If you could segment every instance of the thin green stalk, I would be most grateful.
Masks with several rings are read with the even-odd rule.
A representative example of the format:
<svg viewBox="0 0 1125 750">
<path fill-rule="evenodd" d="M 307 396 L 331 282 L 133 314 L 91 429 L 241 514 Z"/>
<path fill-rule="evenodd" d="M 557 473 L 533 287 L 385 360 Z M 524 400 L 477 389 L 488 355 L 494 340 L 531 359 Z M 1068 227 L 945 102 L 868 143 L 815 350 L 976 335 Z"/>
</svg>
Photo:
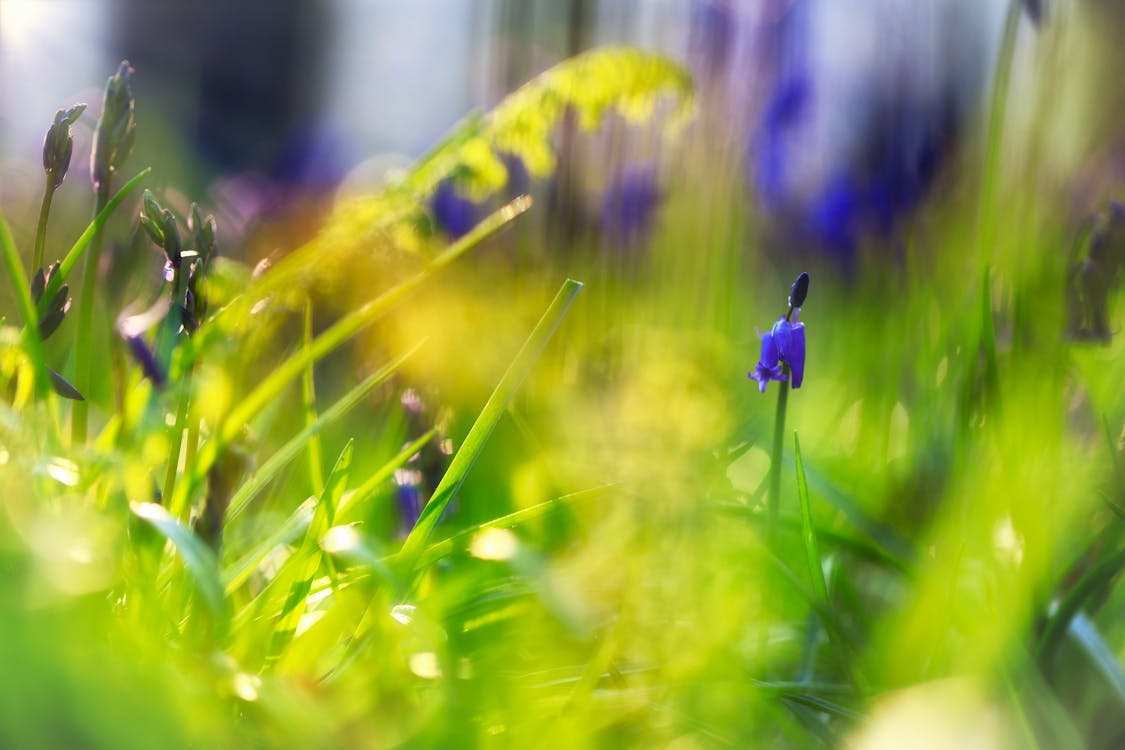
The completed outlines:
<svg viewBox="0 0 1125 750">
<path fill-rule="evenodd" d="M 95 232 L 87 255 L 80 296 L 75 343 L 75 363 L 74 384 L 76 389 L 88 398 L 91 393 L 94 326 L 94 300 L 103 239 L 102 227 L 98 226 Z M 71 438 L 73 446 L 83 446 L 87 441 L 88 401 L 74 402 L 72 414 Z M 102 213 L 108 202 L 108 185 L 103 183 L 102 187 L 96 191 L 94 213 L 95 217 Z"/>
<path fill-rule="evenodd" d="M 780 488 L 784 442 L 784 434 L 789 388 L 788 376 L 786 379 L 780 382 L 775 419 L 773 445 L 771 453 L 770 484 L 768 499 L 768 516 L 767 537 L 772 548 L 776 543 L 777 530 L 780 505 Z M 782 374 L 787 377 L 789 372 L 788 365 L 782 365 Z"/>
<path fill-rule="evenodd" d="M 1010 0 L 1000 49 L 998 53 L 996 70 L 993 78 L 987 126 L 985 159 L 981 199 L 978 217 L 978 245 L 979 257 L 989 259 L 995 227 L 996 189 L 1000 160 L 1001 139 L 1006 112 L 1013 60 L 1022 4 L 1017 0 Z"/>
<path fill-rule="evenodd" d="M 143 180 L 152 170 L 146 167 L 124 185 L 92 220 L 61 261 L 59 269 L 52 276 L 41 296 L 37 310 L 40 317 L 44 315 L 51 299 L 63 285 L 76 264 L 90 248 L 93 240 L 107 221 L 110 215 Z"/>
<path fill-rule="evenodd" d="M 169 457 L 162 492 L 162 498 L 168 499 L 173 497 L 175 487 L 180 455 L 185 429 L 185 422 L 187 417 L 190 398 L 191 382 L 191 371 L 189 370 L 184 377 L 174 424 L 169 431 Z M 177 513 L 177 509 L 173 511 L 173 516 L 182 520 L 186 520 L 187 513 Z"/>
<path fill-rule="evenodd" d="M 48 219 L 55 189 L 53 177 L 49 172 L 46 177 L 46 184 L 40 210 L 35 238 L 34 251 L 34 260 L 32 268 L 32 273 L 43 266 L 45 239 Z"/>
<path fill-rule="evenodd" d="M 6 267 L 14 288 L 17 301 L 26 326 L 23 338 L 23 343 L 33 368 L 35 394 L 44 395 L 49 387 L 49 380 L 45 367 L 41 343 L 38 333 L 38 315 L 31 296 L 28 278 L 6 221 L 0 216 L 0 247 Z"/>
<path fill-rule="evenodd" d="M 325 483 L 320 435 L 316 433 L 308 440 L 307 449 L 312 494 L 318 496 L 323 492 Z M 314 371 L 314 363 L 309 361 L 302 376 L 302 394 L 305 417 L 305 427 L 309 428 L 316 423 L 317 419 Z M 310 346 L 312 339 L 312 298 L 306 298 L 305 303 L 302 346 L 307 350 Z"/>
</svg>

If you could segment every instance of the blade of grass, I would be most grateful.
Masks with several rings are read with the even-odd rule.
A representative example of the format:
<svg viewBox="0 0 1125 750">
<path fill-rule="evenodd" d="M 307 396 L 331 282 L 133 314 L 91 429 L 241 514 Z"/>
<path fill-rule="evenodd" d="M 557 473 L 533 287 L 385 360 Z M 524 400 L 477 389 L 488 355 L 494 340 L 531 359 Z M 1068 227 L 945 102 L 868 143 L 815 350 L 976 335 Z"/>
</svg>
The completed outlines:
<svg viewBox="0 0 1125 750">
<path fill-rule="evenodd" d="M 220 578 L 217 562 L 211 549 L 195 534 L 176 520 L 163 506 L 153 503 L 131 503 L 133 513 L 153 527 L 161 536 L 172 543 L 178 552 L 192 580 L 214 618 L 217 631 L 224 632 L 229 620 L 228 604 Z"/>
<path fill-rule="evenodd" d="M 380 486 L 391 478 L 396 470 L 400 468 L 438 433 L 436 428 L 425 433 L 417 439 L 407 444 L 389 461 L 382 466 L 358 487 L 344 495 L 337 510 L 337 523 L 344 523 L 353 519 L 365 503 L 369 501 L 377 492 Z"/>
<path fill-rule="evenodd" d="M 815 467 L 805 466 L 809 486 L 813 491 L 842 514 L 854 527 L 884 549 L 890 555 L 905 563 L 909 563 L 914 557 L 913 545 L 890 527 L 878 521 L 866 513 L 855 500 L 837 488 L 823 475 L 816 471 Z"/>
<path fill-rule="evenodd" d="M 1125 704 L 1125 672 L 1113 651 L 1106 642 L 1091 619 L 1080 611 L 1071 621 L 1068 631 L 1070 638 L 1080 647 L 1104 679 L 1106 685 L 1118 700 L 1119 708 Z"/>
<path fill-rule="evenodd" d="M 1110 584 L 1112 580 L 1125 566 L 1125 547 L 1117 551 L 1096 565 L 1079 580 L 1060 603 L 1048 622 L 1041 639 L 1038 654 L 1040 665 L 1047 666 L 1053 658 L 1072 621 L 1077 615 L 1086 601 Z"/>
<path fill-rule="evenodd" d="M 295 633 L 315 576 L 326 558 L 320 546 L 320 540 L 334 523 L 336 508 L 347 482 L 354 449 L 354 439 L 349 439 L 327 479 L 325 488 L 318 501 L 312 519 L 301 546 L 286 564 L 297 573 L 289 588 L 269 644 L 267 663 L 276 661 Z M 330 568 L 330 574 L 334 576 L 334 571 Z"/>
<path fill-rule="evenodd" d="M 34 381 L 34 392 L 39 396 L 47 394 L 50 382 L 45 367 L 41 343 L 38 333 L 38 323 L 39 317 L 32 299 L 28 278 L 6 221 L 0 216 L 0 248 L 8 275 L 12 283 L 25 326 L 22 344 L 31 362 Z"/>
<path fill-rule="evenodd" d="M 818 593 L 826 605 L 830 606 L 827 584 L 825 580 L 812 517 L 807 484 L 798 435 L 795 431 L 794 438 L 795 461 L 798 485 L 798 493 L 801 511 L 801 533 L 811 578 Z"/>
<path fill-rule="evenodd" d="M 316 503 L 311 497 L 303 503 L 280 525 L 267 537 L 242 557 L 222 571 L 222 578 L 227 595 L 231 594 L 241 586 L 274 548 L 282 544 L 290 543 L 307 532 L 312 520 Z"/>
<path fill-rule="evenodd" d="M 89 250 L 85 258 L 85 265 L 78 305 L 74 351 L 74 387 L 81 393 L 89 396 L 93 380 L 94 324 L 95 293 L 97 286 L 100 256 L 102 251 L 102 231 L 104 223 L 96 220 L 109 210 L 111 202 L 106 200 L 106 189 L 98 189 L 95 194 L 95 230 L 88 245 Z M 89 401 L 75 401 L 72 409 L 71 438 L 73 446 L 81 446 L 86 443 L 87 437 Z"/>
<path fill-rule="evenodd" d="M 318 495 L 323 491 L 325 481 L 323 471 L 321 442 L 318 429 L 308 440 L 306 453 L 309 465 L 309 473 L 313 494 Z M 314 362 L 309 360 L 302 375 L 302 398 L 305 417 L 306 429 L 312 427 L 317 421 L 314 369 Z M 312 337 L 312 298 L 306 298 L 303 320 L 303 330 L 302 345 L 307 350 L 311 345 Z"/>
<path fill-rule="evenodd" d="M 568 278 L 564 283 L 507 370 L 480 413 L 462 444 L 454 456 L 449 467 L 404 543 L 399 556 L 407 570 L 412 570 L 446 508 L 461 486 L 468 472 L 482 451 L 498 421 L 565 316 L 571 304 L 584 285 L 580 282 Z"/>
<path fill-rule="evenodd" d="M 226 523 L 230 523 L 242 513 L 252 499 L 328 425 L 345 415 L 375 388 L 396 372 L 400 366 L 424 345 L 420 343 L 409 351 L 369 376 L 345 394 L 315 420 L 287 442 L 246 479 L 232 497 L 226 516 Z"/>
</svg>

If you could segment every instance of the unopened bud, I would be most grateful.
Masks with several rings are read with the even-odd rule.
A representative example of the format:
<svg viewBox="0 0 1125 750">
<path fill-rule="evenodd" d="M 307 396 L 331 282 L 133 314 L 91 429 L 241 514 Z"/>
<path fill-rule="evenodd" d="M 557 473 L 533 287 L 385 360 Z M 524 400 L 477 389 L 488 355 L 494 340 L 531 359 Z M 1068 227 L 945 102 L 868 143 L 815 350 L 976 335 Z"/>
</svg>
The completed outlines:
<svg viewBox="0 0 1125 750">
<path fill-rule="evenodd" d="M 43 166 L 50 180 L 51 187 L 56 188 L 61 185 L 68 169 L 72 154 L 73 146 L 73 141 L 70 128 L 77 120 L 86 108 L 86 104 L 79 104 L 64 110 L 58 110 L 44 140 L 43 157 Z"/>
<path fill-rule="evenodd" d="M 103 110 L 96 129 L 91 157 L 91 178 L 96 191 L 108 193 L 111 177 L 128 157 L 132 150 L 135 128 L 133 96 L 129 84 L 129 78 L 133 71 L 127 61 L 122 61 L 116 73 L 108 79 L 103 100 Z"/>
<path fill-rule="evenodd" d="M 807 296 L 809 288 L 809 275 L 803 271 L 792 285 L 789 297 L 789 306 L 792 308 L 798 308 L 802 306 Z"/>
</svg>

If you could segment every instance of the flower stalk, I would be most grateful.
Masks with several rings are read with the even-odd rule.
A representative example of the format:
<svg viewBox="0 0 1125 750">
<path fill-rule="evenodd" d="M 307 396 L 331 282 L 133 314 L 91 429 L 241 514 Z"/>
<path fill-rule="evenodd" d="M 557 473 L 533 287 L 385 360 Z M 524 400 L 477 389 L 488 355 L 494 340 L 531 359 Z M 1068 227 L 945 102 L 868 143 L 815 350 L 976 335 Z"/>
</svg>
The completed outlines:
<svg viewBox="0 0 1125 750">
<path fill-rule="evenodd" d="M 806 349 L 805 344 L 804 324 L 795 321 L 807 296 L 809 285 L 808 273 L 801 273 L 790 289 L 787 312 L 762 336 L 761 351 L 758 363 L 747 376 L 758 382 L 760 392 L 764 393 L 770 381 L 779 382 L 779 389 L 775 419 L 767 503 L 767 535 L 772 545 L 776 540 L 780 503 L 781 464 L 783 455 L 785 422 L 790 385 L 795 389 L 800 387 L 803 381 Z"/>
</svg>

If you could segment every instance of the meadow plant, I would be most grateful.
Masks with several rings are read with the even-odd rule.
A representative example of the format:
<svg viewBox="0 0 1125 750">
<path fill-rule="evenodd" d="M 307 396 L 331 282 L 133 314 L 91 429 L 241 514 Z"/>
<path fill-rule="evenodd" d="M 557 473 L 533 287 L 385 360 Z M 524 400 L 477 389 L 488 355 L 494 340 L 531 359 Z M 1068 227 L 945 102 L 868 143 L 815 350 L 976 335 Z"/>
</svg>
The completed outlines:
<svg viewBox="0 0 1125 750">
<path fill-rule="evenodd" d="M 735 158 L 716 179 L 676 136 L 661 140 L 659 189 L 653 172 L 587 202 L 645 248 L 623 264 L 528 239 L 557 159 L 557 127 L 664 126 L 663 135 L 691 137 L 695 92 L 686 71 L 666 59 L 628 48 L 595 49 L 548 70 L 486 112 L 470 116 L 380 192 L 339 201 L 308 242 L 252 266 L 237 235 L 200 205 L 154 183 L 160 164 L 122 182 L 135 127 L 127 64 L 109 81 L 95 145 L 95 217 L 62 257 L 53 260 L 33 221 L 0 222 L 0 253 L 12 295 L 0 333 L 0 567 L 0 745 L 18 747 L 485 747 L 1119 747 L 1121 743 L 1125 473 L 1122 337 L 1113 335 L 1118 265 L 1110 214 L 1073 259 L 1059 252 L 1073 237 L 1037 190 L 1007 192 L 1011 157 L 988 153 L 971 189 L 950 194 L 934 227 L 903 225 L 905 253 L 893 264 L 858 256 L 850 277 L 831 259 L 800 257 L 817 280 L 813 378 L 805 389 L 807 272 L 790 285 L 785 315 L 775 305 L 797 259 L 769 259 Z M 55 115 L 44 152 L 48 191 L 66 172 L 69 127 L 86 125 L 80 106 Z M 141 252 L 135 278 L 106 277 L 102 248 L 114 259 Z M 79 308 L 108 314 L 67 316 L 75 270 L 86 261 Z M 991 118 L 976 138 L 992 149 L 1004 127 Z M 1099 348 L 1065 332 L 1068 324 L 1098 332 Z M 757 395 L 739 374 L 755 350 Z M 754 342 L 745 322 L 777 320 Z M 720 34 L 727 3 L 702 28 Z M 717 50 L 708 71 L 730 58 L 737 45 Z M 102 319 L 114 320 L 115 338 L 97 333 Z M 777 407 L 758 396 L 777 383 Z M 872 177 L 902 176 L 886 163 Z"/>
</svg>

